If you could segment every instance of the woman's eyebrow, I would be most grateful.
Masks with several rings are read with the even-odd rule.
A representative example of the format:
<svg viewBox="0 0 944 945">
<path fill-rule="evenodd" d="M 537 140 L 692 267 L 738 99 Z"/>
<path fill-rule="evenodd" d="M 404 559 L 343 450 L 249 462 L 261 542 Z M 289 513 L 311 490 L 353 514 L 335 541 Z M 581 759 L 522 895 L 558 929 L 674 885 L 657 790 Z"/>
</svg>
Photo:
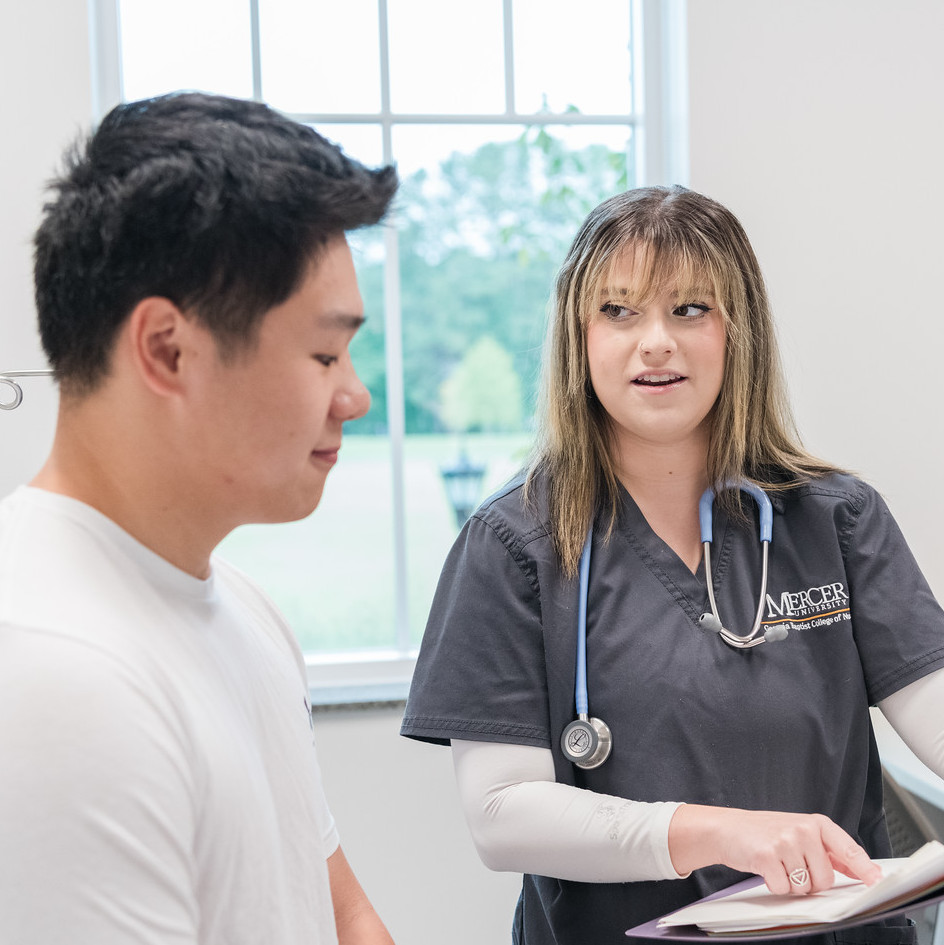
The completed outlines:
<svg viewBox="0 0 944 945">
<path fill-rule="evenodd" d="M 604 285 L 601 290 L 601 296 L 619 297 L 623 299 L 631 298 L 637 300 L 641 297 L 649 298 L 660 293 L 654 293 L 650 290 L 641 293 L 638 288 L 622 286 L 614 286 Z M 672 297 L 677 301 L 710 298 L 714 299 L 715 295 L 714 290 L 704 285 L 696 285 L 685 290 L 671 293 Z"/>
<path fill-rule="evenodd" d="M 709 296 L 714 297 L 714 290 L 704 285 L 696 285 L 681 291 L 673 291 L 669 293 L 674 299 L 690 298 L 698 296 Z M 648 297 L 660 295 L 662 293 L 649 291 L 641 292 L 632 288 L 620 287 L 604 287 L 602 291 L 605 294 L 618 295 L 623 297 L 644 295 Z"/>
<path fill-rule="evenodd" d="M 604 286 L 601 291 L 601 294 L 606 295 L 618 295 L 624 297 L 631 295 L 632 291 L 630 288 L 622 287 L 618 287 Z"/>
</svg>

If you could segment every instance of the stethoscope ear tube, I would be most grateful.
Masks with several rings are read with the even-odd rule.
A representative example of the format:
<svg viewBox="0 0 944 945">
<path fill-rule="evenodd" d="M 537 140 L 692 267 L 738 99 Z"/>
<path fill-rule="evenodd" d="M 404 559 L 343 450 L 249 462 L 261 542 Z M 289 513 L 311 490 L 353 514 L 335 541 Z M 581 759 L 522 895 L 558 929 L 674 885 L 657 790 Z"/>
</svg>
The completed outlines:
<svg viewBox="0 0 944 945">
<path fill-rule="evenodd" d="M 736 649 L 749 649 L 766 642 L 775 642 L 783 639 L 788 635 L 785 627 L 774 627 L 761 634 L 764 605 L 767 591 L 769 546 L 772 538 L 772 504 L 763 490 L 752 482 L 726 482 L 725 488 L 738 489 L 751 495 L 757 503 L 759 511 L 759 535 L 762 552 L 762 569 L 761 584 L 754 622 L 749 633 L 742 636 L 727 629 L 720 618 L 714 592 L 710 549 L 713 536 L 712 507 L 716 493 L 710 488 L 704 492 L 699 502 L 699 518 L 705 565 L 705 572 L 710 608 L 710 613 L 701 614 L 699 626 L 711 632 L 717 632 L 725 643 Z"/>
</svg>

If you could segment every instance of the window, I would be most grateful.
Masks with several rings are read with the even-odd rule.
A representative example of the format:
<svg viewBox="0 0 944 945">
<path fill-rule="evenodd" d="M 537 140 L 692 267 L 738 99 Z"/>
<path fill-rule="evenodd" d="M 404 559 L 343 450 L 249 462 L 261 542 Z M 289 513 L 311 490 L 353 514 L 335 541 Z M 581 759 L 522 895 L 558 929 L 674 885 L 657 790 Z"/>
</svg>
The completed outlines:
<svg viewBox="0 0 944 945">
<path fill-rule="evenodd" d="M 685 58 L 677 48 L 682 0 L 588 0 L 580 5 L 561 0 L 266 0 L 163 0 L 99 0 L 99 88 L 102 105 L 188 87 L 262 100 L 314 127 L 368 165 L 396 161 L 403 183 L 392 225 L 351 237 L 368 319 L 352 347 L 355 363 L 374 400 L 368 416 L 347 426 L 341 456 L 316 513 L 306 521 L 277 526 L 245 526 L 227 538 L 220 551 L 259 580 L 291 621 L 314 668 L 338 658 L 387 674 L 390 666 L 409 666 L 446 553 L 471 506 L 502 484 L 523 464 L 530 442 L 547 302 L 557 268 L 582 218 L 601 198 L 641 183 L 684 179 L 671 156 L 682 153 L 675 67 Z M 448 488 L 465 484 L 469 496 L 452 495 Z"/>
</svg>

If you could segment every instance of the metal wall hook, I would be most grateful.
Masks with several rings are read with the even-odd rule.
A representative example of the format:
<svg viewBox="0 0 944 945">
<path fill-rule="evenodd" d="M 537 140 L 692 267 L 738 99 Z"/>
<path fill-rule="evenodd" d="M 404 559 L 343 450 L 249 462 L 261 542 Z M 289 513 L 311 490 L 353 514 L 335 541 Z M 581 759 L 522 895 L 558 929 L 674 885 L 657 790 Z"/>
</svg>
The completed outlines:
<svg viewBox="0 0 944 945">
<path fill-rule="evenodd" d="M 51 376 L 54 372 L 48 368 L 44 370 L 22 371 L 0 371 L 0 387 L 8 387 L 12 391 L 13 401 L 5 401 L 0 396 L 0 410 L 14 410 L 22 403 L 23 397 L 22 389 L 15 378 L 31 376 Z"/>
</svg>

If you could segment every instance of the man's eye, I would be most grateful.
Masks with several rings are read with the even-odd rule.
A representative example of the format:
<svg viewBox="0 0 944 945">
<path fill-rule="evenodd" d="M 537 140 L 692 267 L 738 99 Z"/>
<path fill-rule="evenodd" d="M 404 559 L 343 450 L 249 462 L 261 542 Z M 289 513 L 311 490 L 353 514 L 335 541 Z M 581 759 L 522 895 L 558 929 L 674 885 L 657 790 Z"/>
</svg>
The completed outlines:
<svg viewBox="0 0 944 945">
<path fill-rule="evenodd" d="M 338 361 L 338 357 L 333 355 L 315 355 L 314 359 L 326 367 L 329 367 Z"/>
<path fill-rule="evenodd" d="M 691 303 L 679 306 L 673 311 L 674 315 L 692 318 L 693 317 L 698 317 L 705 314 L 711 310 L 710 306 L 700 303 Z"/>
</svg>

